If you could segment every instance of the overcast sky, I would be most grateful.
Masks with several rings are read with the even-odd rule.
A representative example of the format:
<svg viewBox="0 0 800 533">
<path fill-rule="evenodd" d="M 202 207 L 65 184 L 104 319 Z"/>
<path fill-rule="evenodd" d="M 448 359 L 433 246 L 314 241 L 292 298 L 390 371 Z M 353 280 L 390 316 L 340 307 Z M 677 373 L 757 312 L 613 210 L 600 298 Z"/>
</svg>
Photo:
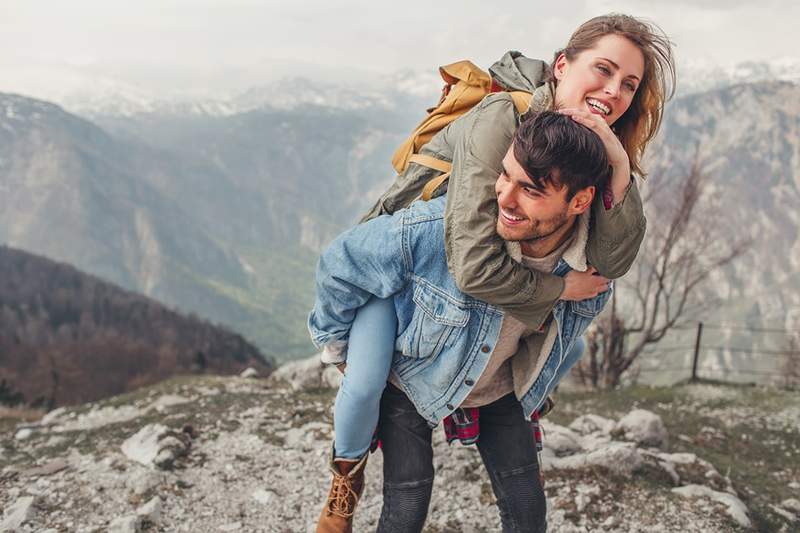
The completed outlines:
<svg viewBox="0 0 800 533">
<path fill-rule="evenodd" d="M 785 0 L 742 1 L 738 0 L 606 1 L 507 1 L 502 9 L 485 0 L 461 0 L 457 2 L 317 0 L 271 1 L 243 0 L 50 0 L 0 0 L 0 91 L 25 91 L 35 84 L 69 83 L 66 74 L 78 72 L 121 79 L 141 86 L 186 83 L 226 88 L 253 84 L 305 69 L 314 72 L 346 71 L 391 72 L 408 68 L 419 70 L 467 57 L 486 67 L 508 49 L 518 49 L 531 56 L 549 59 L 580 23 L 597 14 L 618 11 L 648 18 L 660 24 L 676 44 L 676 54 L 681 61 L 691 58 L 723 63 L 799 56 L 796 26 L 800 18 L 800 2 Z"/>
</svg>

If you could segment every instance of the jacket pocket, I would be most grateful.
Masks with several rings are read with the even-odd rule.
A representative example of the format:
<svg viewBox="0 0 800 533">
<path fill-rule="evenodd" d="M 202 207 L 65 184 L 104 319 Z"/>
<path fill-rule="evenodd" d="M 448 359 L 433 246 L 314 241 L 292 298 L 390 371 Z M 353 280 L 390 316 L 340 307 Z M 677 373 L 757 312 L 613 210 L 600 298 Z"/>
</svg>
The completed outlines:
<svg viewBox="0 0 800 533">
<path fill-rule="evenodd" d="M 417 358 L 432 358 L 438 356 L 445 347 L 453 342 L 458 334 L 458 330 L 463 329 L 467 324 L 469 317 L 469 310 L 431 285 L 422 280 L 418 280 L 414 290 L 413 299 L 415 305 L 412 320 L 404 336 L 402 347 L 403 356 Z"/>
</svg>

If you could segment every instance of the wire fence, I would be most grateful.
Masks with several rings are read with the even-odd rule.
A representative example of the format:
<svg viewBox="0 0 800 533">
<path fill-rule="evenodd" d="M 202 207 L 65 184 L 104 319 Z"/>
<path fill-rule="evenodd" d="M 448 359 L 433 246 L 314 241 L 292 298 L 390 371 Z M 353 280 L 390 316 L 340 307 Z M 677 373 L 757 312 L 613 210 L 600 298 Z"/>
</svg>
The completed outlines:
<svg viewBox="0 0 800 533">
<path fill-rule="evenodd" d="M 705 380 L 740 384 L 745 383 L 770 384 L 791 388 L 800 388 L 800 329 L 752 327 L 740 324 L 712 323 L 699 322 L 695 325 L 675 326 L 676 331 L 694 332 L 694 343 L 653 349 L 643 354 L 642 361 L 634 371 L 652 377 L 656 373 L 676 373 L 683 376 L 678 379 L 693 382 Z M 676 354 L 685 353 L 682 364 L 661 364 L 649 366 L 653 360 L 649 355 L 663 360 L 665 354 Z M 750 336 L 751 348 L 739 345 L 727 345 L 723 342 L 727 336 L 743 334 Z M 668 358 L 674 363 L 678 363 L 676 356 L 672 355 Z M 716 333 L 709 336 L 708 329 Z M 736 359 L 735 364 L 731 364 L 731 359 Z"/>
</svg>

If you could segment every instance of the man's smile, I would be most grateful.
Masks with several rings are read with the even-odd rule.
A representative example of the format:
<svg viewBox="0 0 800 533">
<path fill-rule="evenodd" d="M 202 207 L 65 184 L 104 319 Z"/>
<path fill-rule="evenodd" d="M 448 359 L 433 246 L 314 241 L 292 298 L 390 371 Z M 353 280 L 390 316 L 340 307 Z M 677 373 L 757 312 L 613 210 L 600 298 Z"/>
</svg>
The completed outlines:
<svg viewBox="0 0 800 533">
<path fill-rule="evenodd" d="M 500 213 L 501 219 L 504 224 L 511 226 L 519 225 L 526 220 L 524 217 L 520 217 L 513 214 L 513 213 L 502 208 L 500 208 Z"/>
</svg>

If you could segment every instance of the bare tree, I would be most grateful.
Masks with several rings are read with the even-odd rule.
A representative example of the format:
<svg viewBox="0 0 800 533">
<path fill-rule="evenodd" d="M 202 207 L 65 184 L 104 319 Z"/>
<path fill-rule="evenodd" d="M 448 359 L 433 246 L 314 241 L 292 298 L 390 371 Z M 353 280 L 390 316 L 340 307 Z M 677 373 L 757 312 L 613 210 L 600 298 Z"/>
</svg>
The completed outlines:
<svg viewBox="0 0 800 533">
<path fill-rule="evenodd" d="M 618 282 L 608 311 L 598 318 L 587 336 L 588 352 L 574 370 L 580 382 L 594 387 L 611 388 L 618 386 L 622 376 L 641 355 L 646 347 L 660 341 L 670 329 L 682 326 L 705 305 L 698 290 L 711 274 L 732 262 L 746 251 L 750 241 L 734 241 L 722 236 L 725 219 L 711 197 L 706 199 L 704 192 L 709 182 L 709 174 L 703 170 L 697 154 L 688 171 L 678 180 L 650 179 L 655 182 L 643 196 L 649 217 L 648 232 L 636 263 L 626 278 Z"/>
<path fill-rule="evenodd" d="M 788 389 L 795 389 L 800 388 L 800 344 L 797 336 L 792 336 L 786 343 L 785 351 L 783 354 L 783 360 L 781 366 L 781 371 L 783 386 Z"/>
</svg>

